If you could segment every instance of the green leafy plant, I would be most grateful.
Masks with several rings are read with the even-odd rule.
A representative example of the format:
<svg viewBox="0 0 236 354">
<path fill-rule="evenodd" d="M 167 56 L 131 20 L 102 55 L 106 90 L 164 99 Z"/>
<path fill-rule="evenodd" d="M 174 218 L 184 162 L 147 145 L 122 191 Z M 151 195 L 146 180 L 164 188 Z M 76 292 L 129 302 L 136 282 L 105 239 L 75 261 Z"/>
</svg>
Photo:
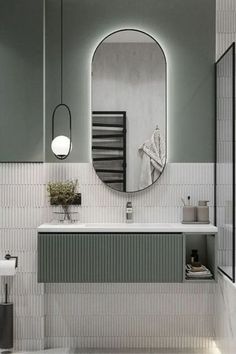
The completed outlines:
<svg viewBox="0 0 236 354">
<path fill-rule="evenodd" d="M 78 180 L 74 180 L 76 181 L 55 182 L 49 182 L 47 186 L 47 190 L 49 194 L 50 199 L 50 203 L 51 205 L 55 205 L 68 206 L 74 204 L 75 201 L 78 195 L 76 191 L 78 184 Z"/>
<path fill-rule="evenodd" d="M 47 190 L 49 194 L 50 200 L 50 204 L 53 205 L 61 205 L 63 209 L 64 213 L 64 220 L 66 220 L 66 218 L 69 222 L 71 219 L 69 211 L 69 206 L 75 204 L 79 205 L 80 203 L 79 195 L 76 191 L 78 185 L 78 181 L 76 179 L 75 181 L 55 182 L 49 182 L 47 186 Z"/>
</svg>

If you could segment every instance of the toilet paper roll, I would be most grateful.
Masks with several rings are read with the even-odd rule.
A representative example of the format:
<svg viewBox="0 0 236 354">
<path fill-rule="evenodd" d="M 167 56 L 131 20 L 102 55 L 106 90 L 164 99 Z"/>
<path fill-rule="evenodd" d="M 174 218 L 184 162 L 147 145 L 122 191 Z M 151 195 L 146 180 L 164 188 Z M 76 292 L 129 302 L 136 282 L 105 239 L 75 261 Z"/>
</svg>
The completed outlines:
<svg viewBox="0 0 236 354">
<path fill-rule="evenodd" d="M 15 264 L 15 260 L 0 260 L 0 276 L 14 276 L 16 272 Z"/>
</svg>

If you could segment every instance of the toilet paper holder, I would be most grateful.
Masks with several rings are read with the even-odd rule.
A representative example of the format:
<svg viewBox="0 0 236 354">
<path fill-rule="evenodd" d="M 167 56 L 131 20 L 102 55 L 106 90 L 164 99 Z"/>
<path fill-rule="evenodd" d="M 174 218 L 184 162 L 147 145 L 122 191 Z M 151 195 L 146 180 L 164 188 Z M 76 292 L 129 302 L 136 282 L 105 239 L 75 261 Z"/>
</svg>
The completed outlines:
<svg viewBox="0 0 236 354">
<path fill-rule="evenodd" d="M 15 268 L 19 267 L 18 266 L 18 256 L 11 256 L 8 252 L 5 256 L 5 258 L 6 260 L 15 259 Z"/>
<path fill-rule="evenodd" d="M 13 322 L 14 324 L 13 317 L 14 310 L 13 307 L 13 303 L 8 301 L 8 285 L 6 281 L 5 286 L 5 302 L 0 303 L 0 351 L 1 353 L 1 349 L 7 349 L 6 353 L 10 353 L 9 348 L 10 350 L 13 346 Z M 18 256 L 12 256 L 8 250 L 8 252 L 4 257 L 6 261 L 2 261 L 6 263 L 8 262 L 5 262 L 9 260 L 13 260 L 11 264 L 12 269 L 17 268 L 18 266 Z M 7 278 L 9 276 L 5 276 L 7 280 Z"/>
<path fill-rule="evenodd" d="M 18 266 L 18 256 L 11 256 L 9 252 L 5 255 L 4 259 L 5 258 L 7 260 L 15 259 L 15 270 Z M 8 285 L 6 282 L 5 287 L 5 304 L 9 303 L 8 302 Z"/>
</svg>

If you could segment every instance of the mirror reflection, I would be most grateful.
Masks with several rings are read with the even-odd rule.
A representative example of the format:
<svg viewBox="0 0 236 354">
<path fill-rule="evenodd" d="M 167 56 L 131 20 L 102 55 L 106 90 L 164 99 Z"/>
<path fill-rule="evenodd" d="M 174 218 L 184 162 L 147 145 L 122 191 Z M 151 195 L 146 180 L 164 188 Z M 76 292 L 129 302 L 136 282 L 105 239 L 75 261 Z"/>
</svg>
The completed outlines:
<svg viewBox="0 0 236 354">
<path fill-rule="evenodd" d="M 145 33 L 135 30 L 122 30 L 114 33 L 104 39 L 95 51 L 92 63 L 92 150 L 93 164 L 97 174 L 104 183 L 115 190 L 125 192 L 132 192 L 142 190 L 153 184 L 160 176 L 165 166 L 166 160 L 166 61 L 165 56 L 159 44 L 151 37 Z"/>
</svg>

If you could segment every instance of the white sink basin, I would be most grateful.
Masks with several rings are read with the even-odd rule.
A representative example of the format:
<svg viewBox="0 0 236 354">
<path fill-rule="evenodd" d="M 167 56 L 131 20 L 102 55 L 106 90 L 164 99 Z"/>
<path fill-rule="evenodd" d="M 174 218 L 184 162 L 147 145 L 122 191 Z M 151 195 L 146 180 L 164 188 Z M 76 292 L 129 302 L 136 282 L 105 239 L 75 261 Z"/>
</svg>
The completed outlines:
<svg viewBox="0 0 236 354">
<path fill-rule="evenodd" d="M 38 227 L 38 232 L 50 232 L 55 233 L 62 232 L 66 233 L 77 232 L 138 232 L 147 232 L 170 233 L 201 233 L 217 233 L 217 228 L 210 224 L 193 224 L 171 223 L 76 223 L 74 224 L 44 224 Z"/>
<path fill-rule="evenodd" d="M 109 228 L 107 229 L 114 228 L 118 229 L 141 228 L 150 228 L 162 225 L 164 225 L 164 224 L 150 223 L 87 223 L 86 222 L 85 227 L 92 228 Z M 167 224 L 165 224 L 165 225 L 169 225 Z"/>
</svg>

